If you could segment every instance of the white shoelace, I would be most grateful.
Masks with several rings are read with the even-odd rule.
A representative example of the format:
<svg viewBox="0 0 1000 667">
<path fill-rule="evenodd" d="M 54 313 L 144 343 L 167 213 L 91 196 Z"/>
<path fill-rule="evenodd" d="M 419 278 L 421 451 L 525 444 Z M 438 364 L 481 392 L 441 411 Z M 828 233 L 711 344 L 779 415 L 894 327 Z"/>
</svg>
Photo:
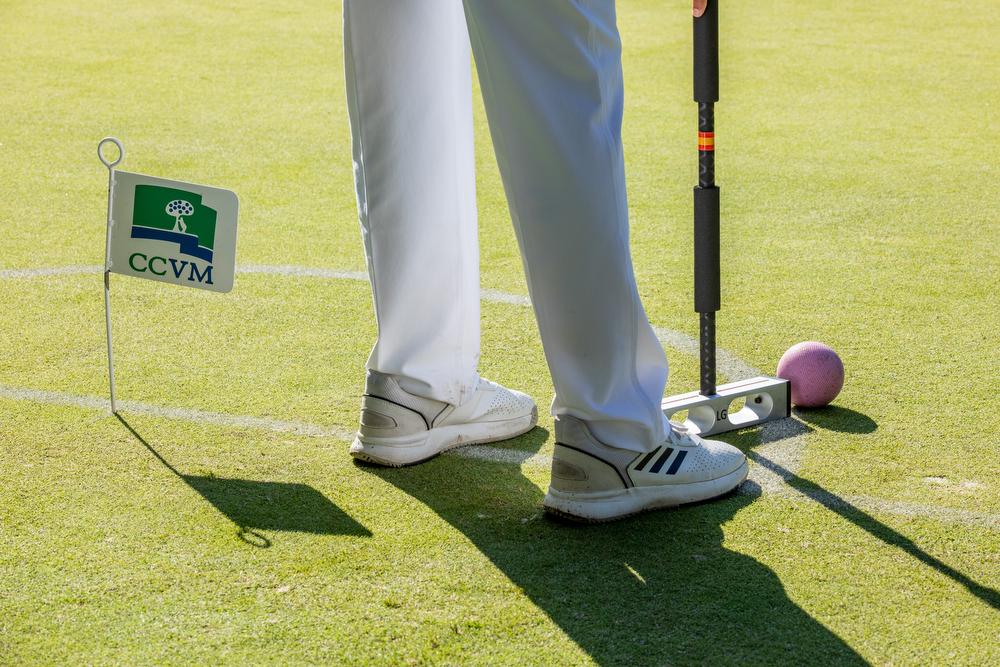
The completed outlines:
<svg viewBox="0 0 1000 667">
<path fill-rule="evenodd" d="M 670 428 L 666 438 L 671 444 L 679 446 L 692 446 L 696 444 L 696 441 L 686 425 L 681 424 L 671 421 L 669 423 Z"/>
</svg>

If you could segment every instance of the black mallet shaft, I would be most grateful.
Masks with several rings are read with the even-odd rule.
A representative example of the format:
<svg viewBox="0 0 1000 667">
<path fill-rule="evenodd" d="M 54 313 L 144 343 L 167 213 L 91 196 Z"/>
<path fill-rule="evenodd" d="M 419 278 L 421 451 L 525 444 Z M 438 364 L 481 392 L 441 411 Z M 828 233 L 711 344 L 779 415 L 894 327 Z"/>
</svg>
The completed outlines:
<svg viewBox="0 0 1000 667">
<path fill-rule="evenodd" d="M 667 397 L 661 405 L 667 419 L 686 412 L 685 424 L 695 433 L 704 437 L 788 417 L 790 410 L 790 386 L 787 380 L 764 376 L 734 381 L 720 386 L 716 385 L 716 314 L 720 309 L 720 209 L 719 190 L 715 184 L 714 104 L 718 101 L 719 70 L 718 61 L 718 0 L 709 0 L 705 13 L 693 22 L 694 99 L 699 106 L 699 180 L 694 192 L 694 301 L 700 320 L 700 390 Z M 734 403 L 742 399 L 743 405 L 733 411 Z"/>
<path fill-rule="evenodd" d="M 721 308 L 720 271 L 720 224 L 719 189 L 715 186 L 714 142 L 714 103 L 719 100 L 718 33 L 718 0 L 709 0 L 705 13 L 693 21 L 693 64 L 694 98 L 699 108 L 698 139 L 699 161 L 699 184 L 694 190 L 694 262 L 695 310 L 700 314 L 700 393 L 705 396 L 716 394 L 716 329 L 715 314 Z"/>
</svg>

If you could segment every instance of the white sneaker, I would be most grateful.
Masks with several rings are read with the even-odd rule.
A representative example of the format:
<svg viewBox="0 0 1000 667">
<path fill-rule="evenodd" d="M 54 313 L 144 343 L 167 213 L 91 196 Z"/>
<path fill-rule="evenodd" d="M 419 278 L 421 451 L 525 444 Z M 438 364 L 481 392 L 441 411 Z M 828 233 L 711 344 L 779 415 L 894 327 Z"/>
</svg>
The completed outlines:
<svg viewBox="0 0 1000 667">
<path fill-rule="evenodd" d="M 551 483 L 544 500 L 545 509 L 554 514 L 581 521 L 602 522 L 621 518 L 645 511 L 705 500 L 727 493 L 745 480 L 748 473 L 747 457 L 737 448 L 722 442 L 702 439 L 674 423 L 665 443 L 646 454 L 612 447 L 598 440 L 582 420 L 566 416 L 557 418 L 555 425 L 556 441 L 552 464 Z"/>
<path fill-rule="evenodd" d="M 458 406 L 413 395 L 402 388 L 394 377 L 368 370 L 365 394 L 362 399 L 359 431 L 349 450 L 352 457 L 378 464 L 397 467 L 421 462 L 453 447 L 499 441 L 520 435 L 532 429 L 537 423 L 537 409 L 531 397 L 481 378 L 473 396 L 466 402 Z"/>
</svg>

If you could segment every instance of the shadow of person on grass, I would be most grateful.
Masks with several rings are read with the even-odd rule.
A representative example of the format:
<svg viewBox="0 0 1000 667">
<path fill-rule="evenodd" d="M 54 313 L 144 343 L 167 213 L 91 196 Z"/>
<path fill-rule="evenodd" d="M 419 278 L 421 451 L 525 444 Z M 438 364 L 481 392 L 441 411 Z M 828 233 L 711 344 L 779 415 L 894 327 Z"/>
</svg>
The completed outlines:
<svg viewBox="0 0 1000 667">
<path fill-rule="evenodd" d="M 1000 611 L 1000 592 L 976 581 L 923 550 L 914 541 L 883 523 L 870 514 L 857 507 L 848 500 L 829 491 L 812 481 L 793 473 L 774 461 L 751 451 L 748 456 L 756 463 L 781 476 L 791 488 L 818 503 L 864 530 L 887 545 L 895 547 L 956 582 L 982 601 L 995 609 Z"/>
<path fill-rule="evenodd" d="M 895 547 L 951 579 L 993 608 L 1000 610 L 1000 592 L 976 581 L 923 550 L 911 539 L 900 533 L 857 506 L 848 499 L 831 492 L 814 482 L 797 474 L 784 465 L 777 456 L 769 456 L 761 446 L 782 439 L 806 434 L 815 430 L 809 423 L 819 428 L 851 433 L 870 433 L 877 429 L 877 423 L 865 414 L 834 405 L 819 409 L 795 409 L 795 417 L 773 422 L 762 427 L 747 429 L 721 436 L 727 441 L 743 449 L 752 461 L 771 473 L 786 486 L 783 491 L 787 495 L 797 493 L 814 501 L 865 531 L 888 546 Z M 874 500 L 861 498 L 862 503 Z"/>
<path fill-rule="evenodd" d="M 754 499 L 749 494 L 736 494 L 708 503 L 644 515 L 616 523 L 584 526 L 547 519 L 541 513 L 542 492 L 514 466 L 448 455 L 414 468 L 388 469 L 358 464 L 360 468 L 390 483 L 424 503 L 460 531 L 596 662 L 603 665 L 690 664 L 867 664 L 847 644 L 789 600 L 777 575 L 753 558 L 724 548 L 721 526 Z M 546 430 L 537 429 L 510 443 L 515 448 L 536 451 L 547 438 Z"/>
<path fill-rule="evenodd" d="M 313 487 L 299 483 L 264 481 L 191 475 L 181 473 L 153 448 L 123 416 L 116 414 L 117 418 L 142 445 L 165 467 L 199 494 L 236 525 L 238 538 L 254 546 L 266 548 L 271 546 L 271 540 L 259 531 L 290 531 L 320 534 L 350 535 L 370 537 L 372 533 L 348 515 Z"/>
</svg>

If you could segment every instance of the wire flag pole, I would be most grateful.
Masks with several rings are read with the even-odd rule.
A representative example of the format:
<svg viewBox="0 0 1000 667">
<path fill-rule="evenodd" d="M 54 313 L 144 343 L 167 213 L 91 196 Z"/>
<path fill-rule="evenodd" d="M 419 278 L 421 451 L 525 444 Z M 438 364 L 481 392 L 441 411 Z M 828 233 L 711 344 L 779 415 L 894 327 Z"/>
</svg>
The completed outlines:
<svg viewBox="0 0 1000 667">
<path fill-rule="evenodd" d="M 110 396 L 111 414 L 117 414 L 112 333 L 110 297 L 110 286 L 112 231 L 114 223 L 113 216 L 113 205 L 115 182 L 115 168 L 123 159 L 125 155 L 125 150 L 121 141 L 114 137 L 105 137 L 99 143 L 97 149 L 98 157 L 108 170 L 109 174 L 106 241 L 104 275 L 104 296 Z M 109 143 L 115 145 L 118 149 L 118 158 L 110 162 L 104 155 L 103 147 Z"/>
</svg>

